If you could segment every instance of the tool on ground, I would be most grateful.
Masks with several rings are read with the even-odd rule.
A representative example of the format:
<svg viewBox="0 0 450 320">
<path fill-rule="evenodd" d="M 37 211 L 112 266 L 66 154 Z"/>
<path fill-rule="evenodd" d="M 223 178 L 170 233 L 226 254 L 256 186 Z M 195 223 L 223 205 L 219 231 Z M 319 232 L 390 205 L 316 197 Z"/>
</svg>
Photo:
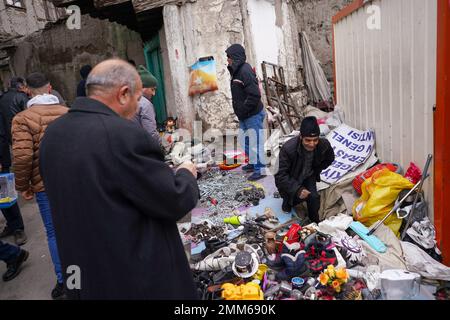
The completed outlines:
<svg viewBox="0 0 450 320">
<path fill-rule="evenodd" d="M 267 231 L 265 232 L 276 232 L 286 227 L 288 227 L 295 223 L 297 223 L 301 220 L 298 218 L 294 218 L 290 220 L 289 221 L 278 226 L 277 227 Z"/>
<path fill-rule="evenodd" d="M 386 252 L 387 248 L 383 242 L 380 239 L 373 235 L 369 235 L 370 232 L 369 229 L 359 222 L 353 222 L 350 226 L 351 229 L 362 239 L 369 244 L 372 248 L 378 252 L 382 253 Z"/>
<path fill-rule="evenodd" d="M 391 211 L 389 211 L 384 218 L 380 221 L 371 229 L 367 235 L 370 236 L 391 216 L 394 212 L 396 212 L 411 194 L 416 191 L 416 190 L 419 186 L 421 182 L 419 181 L 400 201 L 393 207 Z"/>
<path fill-rule="evenodd" d="M 414 211 L 415 211 L 418 200 L 419 199 L 422 192 L 424 182 L 428 176 L 428 170 L 432 160 L 433 156 L 429 154 L 423 171 L 421 180 L 419 181 L 419 185 L 418 190 L 415 196 L 411 211 L 409 214 L 408 219 L 406 222 L 405 226 L 401 235 L 401 236 L 402 241 L 405 237 L 407 231 L 413 219 L 414 215 Z"/>
</svg>

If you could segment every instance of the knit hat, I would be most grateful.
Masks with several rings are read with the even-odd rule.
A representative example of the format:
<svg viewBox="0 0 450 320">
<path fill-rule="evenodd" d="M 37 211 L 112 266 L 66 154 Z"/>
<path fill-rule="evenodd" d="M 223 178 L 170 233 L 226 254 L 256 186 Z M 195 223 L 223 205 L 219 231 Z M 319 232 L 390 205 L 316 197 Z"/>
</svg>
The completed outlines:
<svg viewBox="0 0 450 320">
<path fill-rule="evenodd" d="M 308 137 L 319 137 L 320 135 L 320 128 L 317 122 L 317 121 L 316 117 L 305 117 L 301 124 L 300 131 L 301 135 L 303 138 Z"/>
<path fill-rule="evenodd" d="M 151 72 L 147 70 L 144 66 L 140 65 L 137 69 L 137 70 L 142 81 L 144 89 L 145 88 L 150 88 L 157 87 L 158 83 L 158 80 L 153 76 Z"/>
</svg>

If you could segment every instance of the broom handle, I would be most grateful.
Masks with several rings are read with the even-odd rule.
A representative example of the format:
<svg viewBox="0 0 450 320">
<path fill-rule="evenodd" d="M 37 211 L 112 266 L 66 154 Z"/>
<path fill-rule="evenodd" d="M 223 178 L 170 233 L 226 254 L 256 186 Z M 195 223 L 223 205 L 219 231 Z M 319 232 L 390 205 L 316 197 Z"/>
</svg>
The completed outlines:
<svg viewBox="0 0 450 320">
<path fill-rule="evenodd" d="M 403 198 L 403 199 L 400 200 L 387 215 L 372 228 L 367 235 L 369 236 L 373 234 L 379 227 L 380 225 L 384 223 L 384 221 L 390 217 L 401 205 L 419 186 L 421 182 L 420 180 Z"/>
</svg>

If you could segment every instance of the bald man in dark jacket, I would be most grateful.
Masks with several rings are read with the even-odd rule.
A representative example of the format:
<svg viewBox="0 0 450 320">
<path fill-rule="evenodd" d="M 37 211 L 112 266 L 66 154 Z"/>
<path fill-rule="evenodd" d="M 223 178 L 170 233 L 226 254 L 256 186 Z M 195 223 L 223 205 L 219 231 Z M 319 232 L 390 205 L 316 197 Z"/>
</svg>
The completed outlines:
<svg viewBox="0 0 450 320">
<path fill-rule="evenodd" d="M 60 257 L 64 270 L 71 266 L 79 267 L 81 278 L 81 289 L 68 290 L 67 295 L 73 299 L 113 299 L 154 300 L 165 299 L 188 300 L 196 299 L 197 295 L 192 275 L 177 227 L 177 222 L 196 206 L 199 199 L 199 192 L 196 179 L 193 173 L 195 166 L 179 168 L 175 173 L 164 161 L 164 157 L 158 143 L 144 130 L 128 120 L 134 116 L 142 88 L 142 84 L 134 67 L 121 60 L 114 59 L 103 62 L 94 68 L 87 80 L 88 98 L 78 98 L 68 113 L 50 124 L 41 143 L 40 154 L 40 168 L 51 206 Z M 138 89 L 122 81 L 133 77 L 140 84 Z M 105 82 L 113 83 L 107 87 L 97 84 Z M 124 80 L 118 79 L 117 74 L 122 75 Z"/>
</svg>

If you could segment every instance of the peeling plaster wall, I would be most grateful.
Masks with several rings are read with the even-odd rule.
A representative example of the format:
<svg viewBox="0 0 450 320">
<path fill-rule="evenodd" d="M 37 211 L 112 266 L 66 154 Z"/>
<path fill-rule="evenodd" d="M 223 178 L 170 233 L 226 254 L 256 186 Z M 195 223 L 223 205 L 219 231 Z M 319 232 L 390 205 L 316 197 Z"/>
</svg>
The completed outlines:
<svg viewBox="0 0 450 320">
<path fill-rule="evenodd" d="M 262 80 L 263 77 L 261 67 L 261 63 L 265 61 L 277 64 L 284 68 L 287 84 L 293 87 L 297 87 L 300 83 L 301 77 L 299 72 L 300 60 L 300 53 L 297 28 L 293 9 L 290 3 L 280 0 L 248 0 L 248 15 L 250 20 L 252 40 L 255 48 L 258 74 Z"/>
<path fill-rule="evenodd" d="M 159 31 L 161 54 L 163 63 L 164 77 L 165 94 L 166 102 L 166 109 L 168 117 L 177 117 L 177 106 L 175 101 L 174 86 L 173 88 L 172 78 L 170 72 L 170 65 L 169 52 L 168 45 L 166 39 L 166 32 L 164 27 Z"/>
<path fill-rule="evenodd" d="M 195 118 L 195 114 L 191 99 L 188 96 L 188 81 L 189 77 L 187 68 L 186 53 L 183 31 L 183 20 L 182 13 L 183 7 L 179 7 L 175 5 L 168 5 L 164 7 L 163 14 L 167 48 L 169 62 L 167 70 L 165 67 L 165 77 L 169 76 L 171 78 L 164 82 L 171 83 L 173 90 L 172 101 L 177 112 L 178 122 L 178 126 L 191 131 Z"/>
<path fill-rule="evenodd" d="M 192 131 L 193 120 L 202 120 L 204 130 L 211 128 L 223 129 L 237 127 L 237 121 L 232 108 L 230 86 L 230 76 L 228 71 L 225 51 L 231 44 L 236 43 L 245 44 L 244 31 L 240 2 L 239 0 L 198 0 L 193 3 L 187 3 L 181 7 L 170 5 L 164 7 L 164 19 L 170 64 L 170 71 L 172 75 L 172 83 L 175 94 L 175 101 L 179 118 L 183 127 Z M 192 97 L 188 97 L 189 66 L 193 65 L 198 59 L 207 56 L 212 56 L 216 59 L 219 90 Z"/>
<path fill-rule="evenodd" d="M 202 121 L 204 130 L 211 128 L 223 130 L 227 128 L 233 128 L 237 127 L 237 119 L 233 113 L 230 86 L 230 77 L 227 67 L 227 60 L 225 51 L 232 43 L 239 43 L 245 45 L 244 28 L 241 12 L 240 0 L 199 0 L 195 3 L 185 5 L 186 12 L 185 17 L 186 24 L 185 29 L 187 32 L 186 37 L 188 45 L 187 58 L 188 65 L 194 64 L 198 58 L 208 56 L 214 56 L 216 62 L 219 91 L 206 93 L 192 98 L 198 119 Z"/>
<path fill-rule="evenodd" d="M 286 80 L 287 84 L 294 88 L 303 85 L 302 76 L 300 71 L 301 61 L 301 53 L 299 39 L 299 34 L 296 22 L 293 6 L 291 2 L 282 1 L 281 6 L 281 10 L 280 14 L 282 18 L 280 22 L 282 33 L 282 37 L 279 41 L 280 50 L 278 64 L 284 67 Z"/>
<path fill-rule="evenodd" d="M 299 31 L 305 31 L 309 38 L 313 50 L 317 58 L 320 62 L 329 81 L 333 81 L 333 66 L 332 37 L 332 17 L 343 8 L 352 2 L 352 0 L 300 0 L 295 3 L 294 7 Z"/>
<path fill-rule="evenodd" d="M 251 32 L 256 54 L 257 66 L 257 70 L 261 72 L 261 63 L 265 61 L 277 64 L 280 50 L 279 41 L 283 36 L 281 28 L 275 24 L 277 19 L 275 12 L 274 0 L 248 0 L 248 13 L 251 25 Z"/>
<path fill-rule="evenodd" d="M 46 73 L 54 88 L 60 92 L 70 104 L 75 98 L 77 85 L 80 80 L 79 69 L 86 64 L 94 65 L 107 58 L 116 57 L 135 60 L 137 64 L 144 64 L 144 59 L 142 45 L 142 41 L 138 33 L 132 31 L 121 25 L 102 20 L 95 19 L 83 14 L 81 30 L 67 30 L 65 23 L 61 23 L 47 30 L 37 32 L 27 37 L 17 47 L 12 58 L 12 67 L 17 75 L 26 75 L 32 72 L 39 71 Z M 95 34 L 95 41 L 92 40 Z"/>
<path fill-rule="evenodd" d="M 44 28 L 49 21 L 46 16 L 44 5 L 42 0 L 24 0 L 26 10 L 5 5 L 5 1 L 1 0 L 0 3 L 0 42 L 2 38 L 13 37 L 25 36 Z M 50 21 L 55 21 L 58 15 L 52 3 L 47 2 L 49 17 Z"/>
<path fill-rule="evenodd" d="M 287 80 L 290 85 L 295 86 L 299 85 L 298 70 L 300 55 L 298 47 L 296 22 L 291 5 L 284 0 L 279 2 L 275 11 L 275 1 L 265 0 L 198 0 L 191 3 L 187 3 L 182 6 L 169 5 L 164 7 L 164 18 L 168 63 L 165 62 L 164 70 L 170 70 L 170 74 L 166 76 L 165 84 L 173 87 L 173 98 L 169 91 L 166 95 L 167 100 L 172 101 L 176 105 L 175 109 L 180 120 L 180 125 L 187 129 L 192 130 L 192 124 L 194 120 L 202 121 L 204 131 L 211 128 L 223 130 L 238 128 L 238 122 L 233 110 L 225 50 L 233 43 L 241 43 L 246 49 L 248 62 L 257 68 L 258 74 L 262 79 L 260 63 L 264 60 L 275 62 L 284 66 Z M 193 65 L 198 59 L 207 56 L 213 56 L 216 60 L 219 90 L 192 97 L 188 97 L 189 66 Z M 168 113 L 172 112 L 173 108 L 168 101 Z M 266 23 L 270 17 L 270 25 Z M 264 17 L 259 16 L 264 12 Z"/>
</svg>

